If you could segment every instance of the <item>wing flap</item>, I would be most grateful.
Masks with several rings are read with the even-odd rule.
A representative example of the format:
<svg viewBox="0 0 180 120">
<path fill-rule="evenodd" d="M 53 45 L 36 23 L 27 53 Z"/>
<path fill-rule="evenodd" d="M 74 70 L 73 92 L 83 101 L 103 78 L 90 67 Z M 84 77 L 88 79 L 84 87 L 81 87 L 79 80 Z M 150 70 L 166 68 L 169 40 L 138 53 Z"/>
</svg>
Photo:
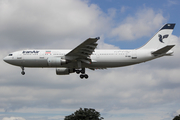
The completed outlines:
<svg viewBox="0 0 180 120">
<path fill-rule="evenodd" d="M 164 47 L 160 49 L 159 49 L 156 51 L 152 52 L 153 55 L 159 55 L 164 54 L 169 51 L 169 50 L 175 46 L 176 45 L 168 45 Z"/>
</svg>

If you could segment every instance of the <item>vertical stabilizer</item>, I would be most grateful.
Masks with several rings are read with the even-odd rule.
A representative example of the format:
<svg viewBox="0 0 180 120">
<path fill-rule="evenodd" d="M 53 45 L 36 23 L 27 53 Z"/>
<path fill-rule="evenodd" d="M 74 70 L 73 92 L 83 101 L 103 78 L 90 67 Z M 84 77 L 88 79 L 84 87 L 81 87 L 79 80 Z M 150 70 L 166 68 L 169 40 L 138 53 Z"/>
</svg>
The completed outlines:
<svg viewBox="0 0 180 120">
<path fill-rule="evenodd" d="M 141 49 L 158 49 L 168 45 L 172 45 L 170 43 L 170 37 L 172 33 L 175 26 L 175 24 L 167 23 L 169 24 L 165 24 L 155 35 L 155 36 L 152 37 L 145 45 L 140 48 Z"/>
</svg>

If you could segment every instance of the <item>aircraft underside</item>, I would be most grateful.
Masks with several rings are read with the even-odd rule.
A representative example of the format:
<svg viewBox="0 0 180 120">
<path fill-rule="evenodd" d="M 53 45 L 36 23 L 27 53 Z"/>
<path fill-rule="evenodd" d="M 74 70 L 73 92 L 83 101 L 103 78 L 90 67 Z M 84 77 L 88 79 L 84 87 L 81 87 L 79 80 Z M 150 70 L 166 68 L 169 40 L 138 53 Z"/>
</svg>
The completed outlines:
<svg viewBox="0 0 180 120">
<path fill-rule="evenodd" d="M 32 59 L 34 60 L 14 60 L 14 65 L 21 66 L 22 71 L 21 74 L 24 75 L 25 75 L 25 69 L 24 69 L 25 67 L 38 68 L 40 67 L 45 68 L 56 68 L 56 74 L 59 75 L 67 75 L 71 73 L 75 73 L 80 74 L 80 78 L 88 78 L 88 76 L 85 71 L 85 68 L 88 68 L 92 70 L 100 69 L 104 69 L 116 67 L 120 67 L 136 64 L 139 62 L 92 62 L 91 64 L 81 63 L 81 65 L 76 64 L 72 62 L 73 63 L 70 63 L 62 65 L 50 66 L 47 61 L 48 60 L 36 60 Z"/>
</svg>

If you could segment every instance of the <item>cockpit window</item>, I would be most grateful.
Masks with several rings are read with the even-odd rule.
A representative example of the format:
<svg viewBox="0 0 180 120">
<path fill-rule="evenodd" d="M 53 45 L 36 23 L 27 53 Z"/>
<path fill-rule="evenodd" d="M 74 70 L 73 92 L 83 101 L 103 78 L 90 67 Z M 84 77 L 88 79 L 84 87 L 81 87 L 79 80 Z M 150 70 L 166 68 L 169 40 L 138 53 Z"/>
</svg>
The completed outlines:
<svg viewBox="0 0 180 120">
<path fill-rule="evenodd" d="M 13 54 L 9 54 L 9 56 L 13 56 Z"/>
</svg>

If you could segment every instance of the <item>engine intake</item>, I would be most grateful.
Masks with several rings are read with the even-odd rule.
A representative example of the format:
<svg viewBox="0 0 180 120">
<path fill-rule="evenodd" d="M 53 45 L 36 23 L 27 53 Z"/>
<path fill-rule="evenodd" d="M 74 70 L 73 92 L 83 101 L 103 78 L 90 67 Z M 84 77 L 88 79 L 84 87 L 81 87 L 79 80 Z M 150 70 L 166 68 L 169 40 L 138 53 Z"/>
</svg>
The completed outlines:
<svg viewBox="0 0 180 120">
<path fill-rule="evenodd" d="M 59 75 L 69 75 L 71 73 L 75 72 L 75 70 L 71 68 L 56 68 L 56 74 Z"/>
<path fill-rule="evenodd" d="M 67 64 L 67 61 L 66 60 L 61 58 L 62 57 L 51 57 L 47 59 L 48 65 L 51 67 L 59 67 L 65 64 Z"/>
</svg>

